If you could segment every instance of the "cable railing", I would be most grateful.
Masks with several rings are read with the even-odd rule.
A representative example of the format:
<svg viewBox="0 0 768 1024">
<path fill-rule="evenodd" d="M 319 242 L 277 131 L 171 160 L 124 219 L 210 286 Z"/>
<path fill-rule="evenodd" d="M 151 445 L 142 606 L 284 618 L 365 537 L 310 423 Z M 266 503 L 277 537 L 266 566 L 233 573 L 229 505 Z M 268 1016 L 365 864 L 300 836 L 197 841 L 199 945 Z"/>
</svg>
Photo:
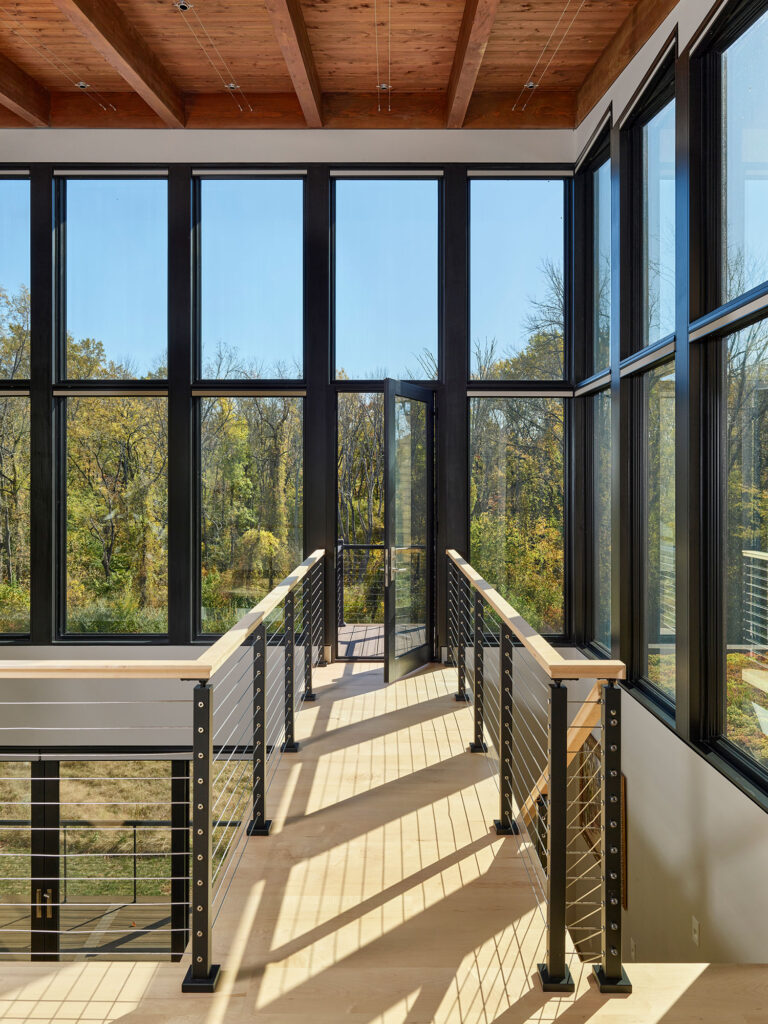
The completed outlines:
<svg viewBox="0 0 768 1024">
<path fill-rule="evenodd" d="M 338 648 L 340 657 L 380 658 L 384 655 L 383 636 L 385 575 L 385 548 L 383 544 L 355 543 L 339 541 L 336 547 L 336 587 Z"/>
<path fill-rule="evenodd" d="M 498 789 L 499 817 L 494 822 L 498 835 L 518 836 L 519 852 L 546 923 L 546 961 L 538 966 L 544 991 L 574 991 L 569 958 L 593 961 L 601 992 L 631 992 L 621 955 L 621 916 L 624 888 L 624 806 L 621 771 L 621 691 L 616 682 L 627 675 L 623 662 L 565 658 L 531 627 L 455 550 L 447 551 L 448 658 L 459 674 L 456 699 L 473 704 L 473 735 L 469 750 L 486 755 Z"/>
<path fill-rule="evenodd" d="M 55 680 L 60 699 L 49 689 L 8 687 L 8 699 L 0 693 L 0 747 L 16 750 L 0 778 L 0 856 L 10 868 L 0 884 L 0 953 L 55 959 L 66 955 L 153 956 L 166 951 L 178 960 L 190 940 L 192 961 L 181 991 L 213 991 L 220 969 L 212 960 L 213 931 L 250 837 L 269 835 L 268 805 L 283 754 L 296 753 L 295 716 L 305 701 L 315 700 L 311 670 L 324 659 L 325 551 L 317 550 L 197 659 L 0 660 L 0 680 Z M 171 773 L 136 771 L 143 754 L 125 754 L 126 771 L 104 770 L 110 754 L 76 754 L 112 738 L 130 751 L 152 739 L 153 758 L 171 762 Z M 28 774 L 8 766 L 24 762 L 24 748 L 54 750 L 63 742 L 67 746 L 47 763 L 27 755 Z M 100 679 L 99 699 L 74 692 L 87 679 Z M 137 680 L 135 690 L 125 693 L 124 679 Z M 128 805 L 140 813 L 119 816 Z M 179 692 L 172 681 L 187 684 Z M 137 681 L 148 680 L 143 693 Z"/>
</svg>

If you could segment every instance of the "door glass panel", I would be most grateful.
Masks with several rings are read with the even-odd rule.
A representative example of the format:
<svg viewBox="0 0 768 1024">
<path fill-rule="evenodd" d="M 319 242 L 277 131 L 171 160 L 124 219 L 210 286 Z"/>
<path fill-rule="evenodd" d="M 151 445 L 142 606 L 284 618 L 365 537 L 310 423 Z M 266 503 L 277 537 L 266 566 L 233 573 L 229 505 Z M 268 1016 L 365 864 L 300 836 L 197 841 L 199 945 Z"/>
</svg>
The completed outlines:
<svg viewBox="0 0 768 1024">
<path fill-rule="evenodd" d="M 397 659 L 427 644 L 427 533 L 428 511 L 427 446 L 427 409 L 423 402 L 395 396 L 395 463 L 394 520 L 395 532 L 392 553 L 392 577 L 395 599 L 394 651 Z"/>
<path fill-rule="evenodd" d="M 28 761 L 0 761 L 0 955 L 7 957 L 17 954 L 26 959 L 30 951 L 31 807 L 30 766 Z"/>
</svg>

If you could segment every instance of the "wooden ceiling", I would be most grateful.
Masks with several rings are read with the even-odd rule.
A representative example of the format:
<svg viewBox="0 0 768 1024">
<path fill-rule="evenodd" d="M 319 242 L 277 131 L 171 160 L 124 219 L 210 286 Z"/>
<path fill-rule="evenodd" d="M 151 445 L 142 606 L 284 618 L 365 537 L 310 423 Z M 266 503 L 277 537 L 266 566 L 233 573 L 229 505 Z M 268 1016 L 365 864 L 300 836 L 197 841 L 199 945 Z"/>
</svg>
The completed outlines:
<svg viewBox="0 0 768 1024">
<path fill-rule="evenodd" d="M 277 0 L 0 0 L 0 127 L 375 128 L 570 128 L 578 124 L 675 5 L 675 0 Z"/>
</svg>

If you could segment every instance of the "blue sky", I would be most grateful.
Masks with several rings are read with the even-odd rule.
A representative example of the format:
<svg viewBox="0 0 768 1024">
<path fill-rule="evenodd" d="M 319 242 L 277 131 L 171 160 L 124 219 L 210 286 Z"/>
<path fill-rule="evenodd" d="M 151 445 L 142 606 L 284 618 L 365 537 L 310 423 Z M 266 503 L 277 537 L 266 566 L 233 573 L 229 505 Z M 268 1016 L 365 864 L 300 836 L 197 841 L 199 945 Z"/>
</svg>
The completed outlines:
<svg viewBox="0 0 768 1024">
<path fill-rule="evenodd" d="M 424 348 L 436 353 L 438 322 L 438 183 L 433 180 L 336 180 L 336 325 L 337 367 L 353 377 L 405 376 L 422 373 L 415 358 Z M 210 360 L 220 342 L 234 347 L 244 364 L 261 364 L 270 375 L 279 361 L 288 377 L 301 356 L 302 316 L 302 181 L 211 180 L 202 183 L 202 335 L 204 364 Z M 167 180 L 71 179 L 67 186 L 67 328 L 74 336 L 101 339 L 111 360 L 130 363 L 139 377 L 167 359 Z M 524 321 L 532 300 L 543 295 L 542 261 L 562 262 L 563 186 L 559 180 L 474 180 L 471 185 L 471 338 L 496 338 L 502 352 L 518 349 L 525 341 Z M 28 181 L 4 181 L 0 190 L 0 283 L 12 292 L 29 279 Z"/>
<path fill-rule="evenodd" d="M 507 355 L 524 349 L 528 336 L 525 327 L 526 318 L 532 311 L 532 301 L 542 300 L 547 292 L 547 284 L 542 273 L 542 266 L 547 259 L 562 269 L 564 250 L 564 186 L 562 180 L 476 179 L 470 183 L 470 341 L 472 345 L 496 339 L 498 353 Z"/>
</svg>

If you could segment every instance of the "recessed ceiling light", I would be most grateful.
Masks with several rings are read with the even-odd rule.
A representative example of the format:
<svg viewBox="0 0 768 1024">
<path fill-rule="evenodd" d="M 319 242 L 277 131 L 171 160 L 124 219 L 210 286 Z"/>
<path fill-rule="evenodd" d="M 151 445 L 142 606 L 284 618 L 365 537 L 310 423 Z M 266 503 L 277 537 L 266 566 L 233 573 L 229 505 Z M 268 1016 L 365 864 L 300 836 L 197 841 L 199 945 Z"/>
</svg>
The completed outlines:
<svg viewBox="0 0 768 1024">
<path fill-rule="evenodd" d="M 90 85 L 86 82 L 81 80 L 76 83 L 77 88 L 81 89 L 82 90 L 86 90 L 89 86 Z"/>
<path fill-rule="evenodd" d="M 526 82 L 524 88 L 528 90 L 532 90 L 536 88 L 537 88 L 537 83 L 533 81 Z"/>
<path fill-rule="evenodd" d="M 176 0 L 174 5 L 179 11 L 184 12 L 188 11 L 192 8 L 192 4 L 187 0 Z"/>
</svg>

